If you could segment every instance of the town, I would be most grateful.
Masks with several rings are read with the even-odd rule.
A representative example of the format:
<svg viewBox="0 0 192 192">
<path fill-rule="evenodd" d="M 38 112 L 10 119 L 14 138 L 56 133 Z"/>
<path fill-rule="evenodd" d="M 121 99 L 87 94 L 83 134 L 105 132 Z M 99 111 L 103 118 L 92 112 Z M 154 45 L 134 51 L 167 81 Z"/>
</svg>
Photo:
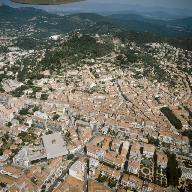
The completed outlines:
<svg viewBox="0 0 192 192">
<path fill-rule="evenodd" d="M 192 52 L 174 47 L 166 43 L 147 43 L 143 45 L 130 41 L 124 42 L 119 38 L 110 34 L 98 34 L 84 35 L 79 29 L 71 33 L 54 35 L 48 38 L 46 44 L 47 48 L 24 50 L 15 45 L 16 39 L 12 36 L 8 37 L 1 30 L 0 42 L 2 46 L 6 47 L 6 51 L 0 52 L 0 135 L 0 191 L 17 192 L 21 191 L 30 192 L 61 192 L 66 191 L 83 192 L 125 192 L 129 191 L 142 192 L 158 192 L 178 190 L 183 191 L 192 191 L 192 155 L 191 151 L 192 109 L 191 85 L 192 81 L 191 71 Z M 63 59 L 61 54 L 55 54 L 55 50 L 60 51 L 60 47 L 73 46 L 74 42 L 86 42 L 87 38 L 96 48 L 104 50 L 97 54 L 91 47 L 86 56 L 76 54 L 74 49 L 68 60 Z M 47 63 L 54 62 L 54 71 Z M 75 60 L 76 66 L 70 63 Z M 128 67 L 124 67 L 125 63 L 129 63 Z M 58 56 L 61 62 L 57 62 Z M 79 48 L 77 43 L 75 49 Z"/>
</svg>

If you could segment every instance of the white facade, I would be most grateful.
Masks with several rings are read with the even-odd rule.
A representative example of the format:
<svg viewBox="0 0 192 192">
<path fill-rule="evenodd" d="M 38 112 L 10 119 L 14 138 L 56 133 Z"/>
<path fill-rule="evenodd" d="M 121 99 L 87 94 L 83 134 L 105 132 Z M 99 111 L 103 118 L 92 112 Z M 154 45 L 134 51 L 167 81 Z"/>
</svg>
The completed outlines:
<svg viewBox="0 0 192 192">
<path fill-rule="evenodd" d="M 69 175 L 70 175 L 74 177 L 79 180 L 84 181 L 84 177 L 86 165 L 85 162 L 79 161 L 77 161 L 70 167 L 69 171 Z"/>
</svg>

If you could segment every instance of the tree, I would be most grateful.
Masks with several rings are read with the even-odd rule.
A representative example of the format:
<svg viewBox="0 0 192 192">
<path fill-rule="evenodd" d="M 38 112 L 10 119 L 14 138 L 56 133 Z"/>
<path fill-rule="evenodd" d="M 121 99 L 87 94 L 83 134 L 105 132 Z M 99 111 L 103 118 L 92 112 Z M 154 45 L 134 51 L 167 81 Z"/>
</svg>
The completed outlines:
<svg viewBox="0 0 192 192">
<path fill-rule="evenodd" d="M 10 123 L 9 121 L 6 125 L 9 127 L 13 126 L 12 125 L 11 121 Z"/>
<path fill-rule="evenodd" d="M 53 121 L 54 121 L 58 120 L 60 116 L 61 115 L 56 114 L 52 117 Z"/>
<path fill-rule="evenodd" d="M 74 155 L 73 154 L 69 154 L 67 157 L 67 160 L 70 160 L 74 158 Z"/>
<path fill-rule="evenodd" d="M 176 159 L 176 155 L 174 154 L 167 153 L 169 154 L 167 154 L 168 158 L 167 173 L 168 184 L 174 186 L 178 186 L 179 182 L 180 172 L 179 174 L 178 164 Z"/>
<path fill-rule="evenodd" d="M 47 100 L 48 99 L 48 95 L 46 94 L 41 94 L 41 100 Z"/>
<path fill-rule="evenodd" d="M 3 154 L 3 150 L 4 149 L 0 148 L 0 156 L 4 155 Z"/>
<path fill-rule="evenodd" d="M 19 113 L 21 115 L 27 115 L 29 112 L 29 108 L 24 108 L 20 110 Z"/>
</svg>

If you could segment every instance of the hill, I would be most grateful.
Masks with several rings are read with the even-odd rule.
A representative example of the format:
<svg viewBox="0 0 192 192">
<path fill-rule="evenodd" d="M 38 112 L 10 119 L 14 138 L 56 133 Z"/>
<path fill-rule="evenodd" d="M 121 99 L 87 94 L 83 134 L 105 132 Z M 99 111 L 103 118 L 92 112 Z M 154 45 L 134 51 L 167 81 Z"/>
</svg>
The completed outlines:
<svg viewBox="0 0 192 192">
<path fill-rule="evenodd" d="M 87 33 L 97 33 L 101 34 L 110 33 L 116 33 L 126 35 L 132 32 L 131 36 L 140 40 L 148 40 L 156 38 L 156 40 L 163 39 L 168 42 L 183 48 L 192 49 L 192 46 L 188 43 L 186 44 L 185 42 L 191 42 L 192 30 L 192 18 L 190 17 L 182 19 L 168 20 L 160 20 L 154 19 L 136 14 L 125 13 L 123 14 L 114 14 L 107 16 L 100 15 L 93 13 L 81 13 L 63 16 L 58 15 L 49 13 L 44 11 L 32 8 L 13 8 L 6 6 L 0 6 L 0 20 L 2 29 L 5 28 L 16 29 L 20 29 L 20 34 L 25 35 L 29 29 L 33 31 L 30 35 L 36 38 L 46 38 L 52 35 L 60 33 L 67 33 L 77 29 L 83 31 Z M 9 22 L 11 25 L 7 26 Z M 138 34 L 139 31 L 140 37 Z"/>
</svg>

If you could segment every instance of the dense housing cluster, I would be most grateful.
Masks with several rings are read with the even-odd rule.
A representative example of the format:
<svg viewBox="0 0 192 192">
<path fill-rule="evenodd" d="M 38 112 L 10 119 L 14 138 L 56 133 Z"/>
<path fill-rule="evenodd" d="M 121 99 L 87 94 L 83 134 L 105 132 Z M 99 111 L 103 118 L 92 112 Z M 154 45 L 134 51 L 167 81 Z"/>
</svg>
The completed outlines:
<svg viewBox="0 0 192 192">
<path fill-rule="evenodd" d="M 150 42 L 146 43 L 123 37 L 119 34 L 104 34 L 94 33 L 77 30 L 70 33 L 55 33 L 44 39 L 41 44 L 33 47 L 26 47 L 28 40 L 24 38 L 20 29 L 14 28 L 17 32 L 15 37 L 9 30 L 8 23 L 1 22 L 6 26 L 7 31 L 11 36 L 6 36 L 4 31 L 0 29 L 0 41 L 1 45 L 0 54 L 0 117 L 0 191 L 21 192 L 51 191 L 55 192 L 72 191 L 79 192 L 86 191 L 91 192 L 102 191 L 109 192 L 113 191 L 120 192 L 132 191 L 141 192 L 155 192 L 172 191 L 174 187 L 180 190 L 192 191 L 192 157 L 191 153 L 192 127 L 191 68 L 192 52 L 174 47 L 164 42 Z M 27 30 L 34 35 L 38 32 L 28 26 Z"/>
</svg>

